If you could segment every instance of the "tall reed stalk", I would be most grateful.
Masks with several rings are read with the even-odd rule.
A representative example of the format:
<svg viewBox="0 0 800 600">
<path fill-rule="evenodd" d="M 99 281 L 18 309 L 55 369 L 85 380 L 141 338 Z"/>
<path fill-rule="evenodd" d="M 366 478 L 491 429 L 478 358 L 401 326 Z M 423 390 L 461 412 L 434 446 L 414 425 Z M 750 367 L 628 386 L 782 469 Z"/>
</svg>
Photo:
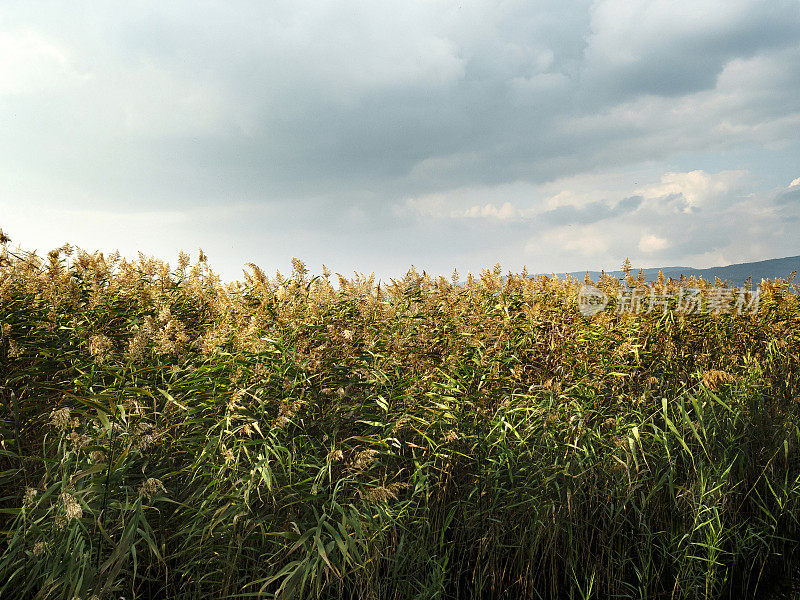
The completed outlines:
<svg viewBox="0 0 800 600">
<path fill-rule="evenodd" d="M 0 531 L 0 597 L 7 598 L 492 598 L 758 598 L 791 570 L 800 533 L 800 386 L 800 307 L 794 279 L 762 282 L 760 310 L 754 314 L 614 313 L 622 284 L 607 277 L 594 283 L 612 299 L 608 310 L 585 318 L 575 302 L 580 282 L 486 270 L 477 277 L 439 279 L 414 271 L 385 285 L 362 275 L 333 282 L 327 269 L 314 279 L 297 259 L 289 276 L 268 277 L 254 265 L 241 283 L 223 284 L 202 257 L 194 264 L 183 254 L 176 268 L 146 257 L 134 262 L 60 247 L 44 258 L 3 248 L 0 258 Z M 661 281 L 652 285 L 665 294 L 689 283 L 711 296 L 710 282 Z"/>
</svg>

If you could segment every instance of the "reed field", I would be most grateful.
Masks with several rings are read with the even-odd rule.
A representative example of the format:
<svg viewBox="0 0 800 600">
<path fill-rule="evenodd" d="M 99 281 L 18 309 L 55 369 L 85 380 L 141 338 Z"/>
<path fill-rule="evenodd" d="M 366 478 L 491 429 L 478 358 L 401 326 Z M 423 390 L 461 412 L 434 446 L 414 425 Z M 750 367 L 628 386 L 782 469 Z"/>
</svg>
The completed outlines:
<svg viewBox="0 0 800 600">
<path fill-rule="evenodd" d="M 436 277 L 411 269 L 403 279 L 377 284 L 371 276 L 313 275 L 296 259 L 290 274 L 269 276 L 251 264 L 240 282 L 226 284 L 215 276 L 202 252 L 195 262 L 183 253 L 175 266 L 144 256 L 135 261 L 63 247 L 41 256 L 13 248 L 3 235 L 0 270 L 0 599 L 407 599 L 768 598 L 789 584 L 800 560 L 800 288 L 793 278 L 760 282 L 758 312 L 685 314 L 670 309 L 625 313 L 612 309 L 626 282 L 668 295 L 689 283 L 709 298 L 715 282 L 663 280 L 647 284 L 630 272 L 625 283 L 605 276 L 593 283 L 611 298 L 607 309 L 587 317 L 580 312 L 575 298 L 583 282 L 489 269 L 474 277 Z"/>
</svg>

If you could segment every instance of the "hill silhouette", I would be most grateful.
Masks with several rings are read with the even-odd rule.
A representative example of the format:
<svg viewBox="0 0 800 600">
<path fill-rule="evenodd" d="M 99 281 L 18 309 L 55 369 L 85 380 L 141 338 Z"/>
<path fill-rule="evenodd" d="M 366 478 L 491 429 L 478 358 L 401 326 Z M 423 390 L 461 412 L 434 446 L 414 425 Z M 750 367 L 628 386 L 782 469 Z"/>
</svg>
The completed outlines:
<svg viewBox="0 0 800 600">
<path fill-rule="evenodd" d="M 664 277 L 669 278 L 679 279 L 681 275 L 700 277 L 706 280 L 714 281 L 716 277 L 734 286 L 742 286 L 750 277 L 755 285 L 763 279 L 788 278 L 792 272 L 796 271 L 800 272 L 800 256 L 793 256 L 766 260 L 700 269 L 682 266 L 642 269 L 647 281 L 655 281 L 658 277 L 659 271 L 663 269 Z M 556 273 L 561 277 L 568 275 L 581 279 L 585 276 L 586 271 L 565 273 Z M 625 275 L 622 270 L 606 271 L 606 274 L 616 278 L 621 278 Z M 602 272 L 589 270 L 589 274 L 593 281 L 597 281 Z M 634 275 L 638 274 L 639 270 L 634 267 L 633 271 Z"/>
</svg>

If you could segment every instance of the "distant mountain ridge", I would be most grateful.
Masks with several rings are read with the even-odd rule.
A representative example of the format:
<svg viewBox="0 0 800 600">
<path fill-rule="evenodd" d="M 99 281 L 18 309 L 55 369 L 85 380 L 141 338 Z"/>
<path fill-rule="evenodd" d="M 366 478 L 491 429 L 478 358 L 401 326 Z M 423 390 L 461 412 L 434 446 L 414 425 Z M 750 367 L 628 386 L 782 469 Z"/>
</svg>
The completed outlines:
<svg viewBox="0 0 800 600">
<path fill-rule="evenodd" d="M 734 286 L 741 286 L 751 277 L 753 284 L 757 284 L 763 279 L 787 278 L 794 270 L 800 275 L 800 256 L 793 256 L 766 260 L 700 269 L 689 267 L 663 267 L 663 273 L 665 278 L 679 279 L 682 274 L 688 277 L 695 276 L 714 282 L 716 277 Z M 647 268 L 642 270 L 648 282 L 657 280 L 660 268 Z M 584 278 L 586 271 L 566 273 L 556 273 L 560 277 L 567 275 L 580 279 Z M 622 270 L 605 271 L 610 277 L 621 278 L 625 276 Z M 601 274 L 601 271 L 588 271 L 592 281 L 597 281 Z M 633 275 L 638 275 L 639 269 L 634 266 Z"/>
</svg>

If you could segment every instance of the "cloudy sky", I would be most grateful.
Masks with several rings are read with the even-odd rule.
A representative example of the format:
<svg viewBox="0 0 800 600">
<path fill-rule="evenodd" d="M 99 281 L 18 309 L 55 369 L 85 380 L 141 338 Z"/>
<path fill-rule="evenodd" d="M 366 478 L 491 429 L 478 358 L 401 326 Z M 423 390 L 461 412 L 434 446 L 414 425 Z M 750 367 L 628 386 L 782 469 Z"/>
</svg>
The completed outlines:
<svg viewBox="0 0 800 600">
<path fill-rule="evenodd" d="M 702 267 L 800 254 L 800 1 L 653 1 L 332 1 L 52 2 L 3 0 L 0 6 L 0 226 L 22 247 L 42 252 L 66 242 L 135 257 L 138 250 L 174 261 L 179 249 L 207 252 L 213 266 L 227 278 L 239 277 L 246 261 L 287 272 L 292 255 L 302 258 L 318 274 L 323 263 L 344 274 L 361 271 L 384 277 L 402 275 L 411 265 L 437 273 L 482 269 L 499 261 L 506 269 L 540 271 L 617 268 L 627 255 L 636 266 L 683 265 Z"/>
</svg>

